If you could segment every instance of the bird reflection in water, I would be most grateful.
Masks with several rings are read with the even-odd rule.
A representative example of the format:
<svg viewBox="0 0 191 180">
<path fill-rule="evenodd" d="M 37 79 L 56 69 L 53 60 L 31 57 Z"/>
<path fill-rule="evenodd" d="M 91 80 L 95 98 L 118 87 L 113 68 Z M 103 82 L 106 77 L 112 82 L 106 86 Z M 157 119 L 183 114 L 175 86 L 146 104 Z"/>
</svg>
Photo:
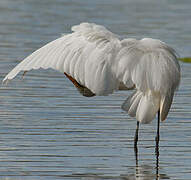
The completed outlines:
<svg viewBox="0 0 191 180">
<path fill-rule="evenodd" d="M 145 165 L 139 165 L 138 154 L 138 150 L 136 146 L 134 149 L 135 155 L 136 167 L 136 171 L 134 176 L 134 174 L 130 175 L 127 175 L 129 176 L 122 178 L 125 180 L 152 180 L 156 179 L 155 180 L 166 179 L 170 179 L 167 175 L 163 174 L 160 174 L 159 171 L 159 146 L 157 146 L 155 150 L 156 157 L 156 161 L 155 168 L 151 167 L 153 166 Z M 153 172 L 153 169 L 155 169 L 155 172 Z"/>
<path fill-rule="evenodd" d="M 121 175 L 116 177 L 116 176 L 103 176 L 95 174 L 73 174 L 72 177 L 77 177 L 83 180 L 154 180 L 171 179 L 166 174 L 162 173 L 159 172 L 159 153 L 156 152 L 156 163 L 154 167 L 149 165 L 144 164 L 140 165 L 139 166 L 138 151 L 135 151 L 135 163 L 136 161 L 135 169 L 135 173 L 125 174 L 121 174 Z"/>
<path fill-rule="evenodd" d="M 153 171 L 153 167 L 148 165 L 140 165 L 142 166 L 137 166 L 136 169 L 136 173 L 134 174 L 125 175 L 121 175 L 119 179 L 122 180 L 154 180 L 167 179 L 171 179 L 165 174 L 155 174 L 158 172 L 154 173 Z"/>
</svg>

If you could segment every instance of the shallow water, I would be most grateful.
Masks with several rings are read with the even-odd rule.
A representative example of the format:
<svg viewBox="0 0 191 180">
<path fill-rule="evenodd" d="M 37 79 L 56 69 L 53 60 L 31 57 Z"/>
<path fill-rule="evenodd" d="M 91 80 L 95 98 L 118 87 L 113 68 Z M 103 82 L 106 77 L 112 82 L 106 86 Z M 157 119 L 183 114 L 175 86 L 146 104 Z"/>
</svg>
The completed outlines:
<svg viewBox="0 0 191 180">
<path fill-rule="evenodd" d="M 120 105 L 131 92 L 117 92 L 110 96 L 89 98 L 81 97 L 68 80 L 61 74 L 51 70 L 45 71 L 33 71 L 28 73 L 23 81 L 20 76 L 6 86 L 0 87 L 0 179 L 13 180 L 25 179 L 30 180 L 38 179 L 42 180 L 53 179 L 78 179 L 87 180 L 110 179 L 128 180 L 139 179 L 157 179 L 156 174 L 160 174 L 158 179 L 191 179 L 191 83 L 190 72 L 191 64 L 181 63 L 182 73 L 182 79 L 179 91 L 177 92 L 170 112 L 167 121 L 161 124 L 161 135 L 159 165 L 156 164 L 154 141 L 156 128 L 156 120 L 151 124 L 141 126 L 140 135 L 138 161 L 136 165 L 133 146 L 133 139 L 136 123 L 135 119 L 130 117 L 120 109 Z M 146 37 L 159 38 L 169 44 L 177 50 L 181 57 L 189 56 L 191 47 L 191 0 L 163 0 L 156 2 L 149 0 L 140 1 L 136 0 L 100 0 L 92 1 L 72 0 L 68 1 L 64 0 L 27 0 L 0 0 L 0 80 L 23 58 L 46 43 L 58 37 L 63 33 L 70 32 L 70 26 L 86 21 L 102 24 L 119 35 L 139 38 Z"/>
</svg>

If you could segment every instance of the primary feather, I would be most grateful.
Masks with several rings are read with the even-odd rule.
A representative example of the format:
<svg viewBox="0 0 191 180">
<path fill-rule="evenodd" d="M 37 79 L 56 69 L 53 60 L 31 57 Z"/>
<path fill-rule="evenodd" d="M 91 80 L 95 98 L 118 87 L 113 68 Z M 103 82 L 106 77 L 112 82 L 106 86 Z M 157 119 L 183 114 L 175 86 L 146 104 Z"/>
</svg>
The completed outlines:
<svg viewBox="0 0 191 180">
<path fill-rule="evenodd" d="M 65 35 L 51 42 L 34 52 L 20 63 L 5 77 L 3 81 L 11 80 L 21 71 L 29 71 L 29 70 L 42 68 L 44 69 L 51 68 L 66 74 L 74 80 L 80 87 L 85 88 L 92 95 L 107 95 L 116 90 L 125 89 L 131 89 L 136 87 L 136 92 L 129 96 L 122 106 L 122 109 L 128 112 L 130 116 L 136 116 L 137 120 L 143 123 L 150 123 L 153 119 L 160 108 L 161 120 L 165 120 L 171 105 L 174 93 L 179 84 L 180 78 L 180 69 L 175 51 L 164 43 L 158 40 L 149 38 L 145 38 L 141 40 L 129 39 L 119 40 L 118 36 L 112 33 L 102 26 L 91 23 L 83 23 L 72 27 L 73 33 Z"/>
</svg>

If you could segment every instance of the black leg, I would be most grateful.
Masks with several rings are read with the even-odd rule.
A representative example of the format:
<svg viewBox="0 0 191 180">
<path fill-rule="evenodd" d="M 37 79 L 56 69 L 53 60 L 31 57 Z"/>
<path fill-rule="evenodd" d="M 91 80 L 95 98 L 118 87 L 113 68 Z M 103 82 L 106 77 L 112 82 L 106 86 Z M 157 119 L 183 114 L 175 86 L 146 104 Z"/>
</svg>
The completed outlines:
<svg viewBox="0 0 191 180">
<path fill-rule="evenodd" d="M 159 149 L 157 154 L 156 152 L 156 180 L 159 180 Z"/>
<path fill-rule="evenodd" d="M 160 109 L 158 112 L 158 119 L 157 130 L 157 134 L 155 139 L 156 143 L 156 155 L 159 156 L 159 147 L 160 133 Z"/>
<path fill-rule="evenodd" d="M 135 156 L 137 160 L 137 155 L 138 151 L 137 147 L 138 137 L 139 123 L 139 121 L 137 121 L 136 132 L 135 133 L 134 142 L 134 146 Z"/>
<path fill-rule="evenodd" d="M 134 147 L 137 147 L 138 137 L 139 125 L 139 121 L 137 121 L 136 132 L 135 131 L 134 143 Z"/>
</svg>

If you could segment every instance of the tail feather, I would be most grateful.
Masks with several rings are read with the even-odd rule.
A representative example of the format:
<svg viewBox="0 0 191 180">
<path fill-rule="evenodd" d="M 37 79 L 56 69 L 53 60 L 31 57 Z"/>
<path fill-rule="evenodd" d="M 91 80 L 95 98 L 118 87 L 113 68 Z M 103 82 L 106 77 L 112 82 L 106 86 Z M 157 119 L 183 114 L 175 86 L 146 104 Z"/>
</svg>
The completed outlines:
<svg viewBox="0 0 191 180">
<path fill-rule="evenodd" d="M 168 94 L 162 98 L 161 97 L 160 108 L 160 113 L 161 121 L 164 121 L 166 118 L 170 109 L 172 103 L 174 92 L 172 92 Z"/>
<path fill-rule="evenodd" d="M 129 115 L 133 117 L 136 116 L 136 119 L 140 122 L 144 124 L 149 123 L 154 119 L 159 109 L 160 100 L 160 96 L 157 95 L 159 94 L 154 94 L 150 92 L 144 94 L 140 91 L 137 91 L 130 96 L 127 99 L 123 104 L 122 107 L 123 110 L 127 111 Z"/>
<path fill-rule="evenodd" d="M 131 117 L 135 117 L 136 116 L 136 112 L 138 105 L 140 101 L 141 95 L 143 93 L 139 92 L 135 91 L 137 92 L 135 92 L 128 97 L 122 105 L 122 107 L 121 107 L 123 110 L 128 112 L 128 113 Z"/>
</svg>

